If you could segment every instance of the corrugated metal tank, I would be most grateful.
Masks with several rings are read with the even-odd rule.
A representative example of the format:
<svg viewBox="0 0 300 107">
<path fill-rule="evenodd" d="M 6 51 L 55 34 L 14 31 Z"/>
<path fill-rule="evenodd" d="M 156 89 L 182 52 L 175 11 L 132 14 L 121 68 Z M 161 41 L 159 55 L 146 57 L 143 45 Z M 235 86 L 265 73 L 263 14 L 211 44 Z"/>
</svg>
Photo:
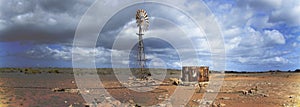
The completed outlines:
<svg viewBox="0 0 300 107">
<path fill-rule="evenodd" d="M 209 67 L 207 66 L 183 66 L 182 69 L 181 76 L 181 80 L 184 82 L 205 82 L 209 81 Z"/>
</svg>

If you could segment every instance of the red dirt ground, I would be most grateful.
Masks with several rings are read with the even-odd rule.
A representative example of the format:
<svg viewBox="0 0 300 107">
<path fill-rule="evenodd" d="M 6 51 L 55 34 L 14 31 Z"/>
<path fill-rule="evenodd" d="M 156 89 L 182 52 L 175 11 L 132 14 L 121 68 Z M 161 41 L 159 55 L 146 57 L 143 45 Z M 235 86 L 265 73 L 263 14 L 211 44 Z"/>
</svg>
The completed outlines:
<svg viewBox="0 0 300 107">
<path fill-rule="evenodd" d="M 257 73 L 235 74 L 226 74 L 221 88 L 215 101 L 217 103 L 221 103 L 228 107 L 282 107 L 287 106 L 296 107 L 300 107 L 300 73 Z M 74 74 L 49 74 L 45 73 L 39 74 L 6 73 L 0 73 L 0 107 L 4 107 L 8 106 L 15 107 L 34 107 L 38 106 L 47 107 L 66 107 L 72 104 L 74 106 L 84 106 L 85 102 L 81 95 L 76 93 L 54 92 L 50 90 L 57 87 L 62 88 L 76 88 L 76 84 L 72 83 L 74 80 Z M 110 76 L 101 76 L 106 89 L 113 97 L 123 103 L 132 100 L 136 103 L 144 106 L 155 105 L 161 102 L 157 97 L 168 94 L 172 95 L 176 87 L 175 85 L 163 85 L 152 91 L 142 93 L 133 91 L 123 87 L 118 81 L 110 80 Z M 201 100 L 205 90 L 198 92 L 199 88 L 197 88 L 194 93 L 187 106 L 199 106 L 196 100 Z M 257 92 L 254 94 L 245 95 L 240 91 L 244 90 L 248 90 L 257 87 Z"/>
</svg>

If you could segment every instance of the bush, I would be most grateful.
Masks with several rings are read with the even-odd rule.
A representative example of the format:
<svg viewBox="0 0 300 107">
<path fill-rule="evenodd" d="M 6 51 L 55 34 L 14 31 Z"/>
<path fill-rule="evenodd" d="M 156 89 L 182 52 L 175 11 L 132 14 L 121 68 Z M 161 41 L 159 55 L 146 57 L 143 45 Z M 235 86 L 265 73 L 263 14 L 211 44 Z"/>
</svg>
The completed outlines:
<svg viewBox="0 0 300 107">
<path fill-rule="evenodd" d="M 42 72 L 36 69 L 28 69 L 26 72 L 25 70 L 25 74 L 40 74 Z"/>
<path fill-rule="evenodd" d="M 59 70 L 55 69 L 56 70 L 49 70 L 48 73 L 60 73 Z"/>
<path fill-rule="evenodd" d="M 169 74 L 171 75 L 180 74 L 182 72 L 173 70 L 172 71 L 171 70 Z"/>
</svg>

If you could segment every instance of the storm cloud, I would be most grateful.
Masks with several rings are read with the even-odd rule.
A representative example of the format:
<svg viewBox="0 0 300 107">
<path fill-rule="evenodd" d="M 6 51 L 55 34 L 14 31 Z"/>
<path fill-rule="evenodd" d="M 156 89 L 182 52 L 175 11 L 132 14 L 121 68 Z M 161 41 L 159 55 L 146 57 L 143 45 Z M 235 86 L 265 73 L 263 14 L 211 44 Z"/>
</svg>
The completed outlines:
<svg viewBox="0 0 300 107">
<path fill-rule="evenodd" d="M 9 0 L 5 1 L 1 1 L 0 6 L 0 42 L 17 42 L 21 41 L 32 42 L 38 44 L 44 44 L 71 43 L 74 36 L 75 30 L 78 23 L 81 17 L 89 6 L 90 6 L 93 1 L 71 0 L 66 0 L 62 1 L 58 0 Z"/>
<path fill-rule="evenodd" d="M 228 70 L 257 70 L 280 69 L 286 70 L 299 68 L 300 38 L 300 20 L 299 12 L 300 2 L 296 0 L 287 1 L 281 0 L 244 0 L 226 1 L 204 0 L 204 2 L 211 10 L 214 15 L 208 17 L 206 13 L 200 13 L 201 7 L 195 1 L 183 0 L 180 4 L 188 5 L 188 9 L 191 13 L 196 14 L 195 20 L 202 20 L 208 27 L 211 22 L 206 22 L 205 18 L 215 18 L 222 30 L 224 37 Z M 11 66 L 21 66 L 25 65 L 32 66 L 39 64 L 70 67 L 72 58 L 72 45 L 76 29 L 82 17 L 95 0 L 0 0 L 0 48 L 6 52 L 1 52 L 0 55 L 5 57 L 0 60 L 2 67 Z M 200 61 L 199 65 L 207 65 L 211 64 L 210 54 L 210 45 L 207 41 L 207 38 L 195 29 L 191 28 L 188 21 L 184 20 L 183 16 L 173 9 L 168 9 L 163 5 L 158 5 L 154 3 L 147 5 L 143 5 L 143 8 L 147 10 L 150 17 L 150 31 L 144 35 L 157 36 L 172 35 L 171 41 L 176 41 L 172 43 L 152 38 L 145 39 L 148 58 L 164 58 L 169 68 L 180 68 L 182 61 L 177 59 L 178 55 L 174 49 L 179 49 L 188 54 L 193 49 L 187 48 L 188 44 L 181 42 L 186 37 L 186 33 L 178 28 L 179 26 L 194 34 L 188 35 L 192 40 Z M 99 36 L 96 49 L 84 48 L 88 42 L 83 42 L 77 54 L 84 56 L 73 60 L 77 60 L 86 61 L 86 57 L 95 53 L 99 67 L 110 67 L 111 52 L 116 52 L 121 55 L 125 52 L 131 50 L 119 49 L 112 49 L 115 41 L 118 38 L 123 39 L 123 44 L 128 44 L 132 42 L 136 42 L 137 36 L 137 29 L 134 18 L 136 10 L 142 7 L 137 4 L 123 9 L 118 12 L 106 23 Z M 173 17 L 175 24 L 165 22 L 154 16 Z M 105 0 L 106 5 L 115 5 L 118 3 Z M 87 39 L 90 34 L 96 32 L 85 32 Z M 192 56 L 184 60 L 193 60 Z M 180 47 L 173 47 L 170 45 L 180 45 Z M 27 64 L 19 62 L 23 61 L 29 62 Z M 112 12 L 112 10 L 108 9 L 104 11 Z M 47 63 L 51 60 L 53 64 Z M 93 17 L 100 19 L 102 17 Z M 87 25 L 86 29 L 90 29 Z M 60 64 L 63 60 L 65 62 Z"/>
</svg>

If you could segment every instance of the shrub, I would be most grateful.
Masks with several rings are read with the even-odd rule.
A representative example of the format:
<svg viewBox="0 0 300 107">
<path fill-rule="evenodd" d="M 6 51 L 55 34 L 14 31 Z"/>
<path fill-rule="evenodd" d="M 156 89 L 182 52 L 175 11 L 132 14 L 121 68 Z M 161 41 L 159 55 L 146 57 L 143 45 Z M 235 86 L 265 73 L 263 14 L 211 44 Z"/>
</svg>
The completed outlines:
<svg viewBox="0 0 300 107">
<path fill-rule="evenodd" d="M 60 73 L 59 70 L 55 69 L 56 70 L 49 70 L 48 73 Z"/>
<path fill-rule="evenodd" d="M 36 69 L 29 69 L 31 70 L 27 69 L 29 70 L 24 73 L 27 74 L 40 74 L 42 72 Z"/>
</svg>

